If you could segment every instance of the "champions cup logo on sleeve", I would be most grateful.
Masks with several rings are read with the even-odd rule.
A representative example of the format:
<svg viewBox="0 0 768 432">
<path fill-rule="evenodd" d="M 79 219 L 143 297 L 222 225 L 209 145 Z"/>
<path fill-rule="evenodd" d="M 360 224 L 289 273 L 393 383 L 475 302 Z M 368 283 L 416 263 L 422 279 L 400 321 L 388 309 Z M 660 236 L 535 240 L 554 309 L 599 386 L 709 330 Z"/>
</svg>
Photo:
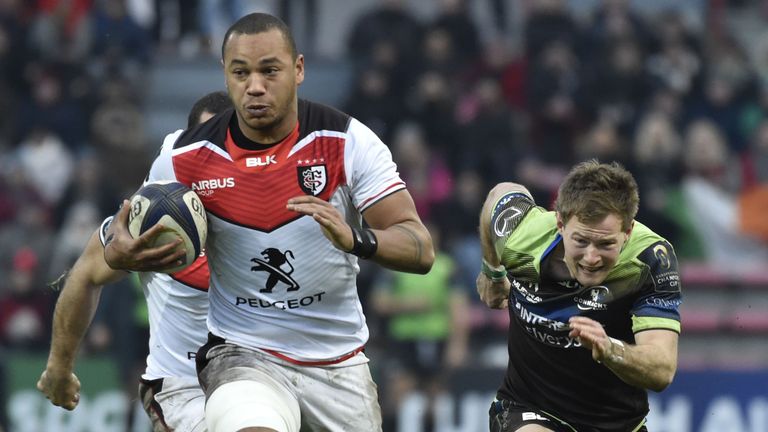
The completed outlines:
<svg viewBox="0 0 768 432">
<path fill-rule="evenodd" d="M 306 194 L 310 194 L 316 196 L 320 194 L 325 188 L 327 184 L 327 171 L 325 165 L 308 165 L 310 164 L 320 162 L 324 162 L 324 159 L 306 160 L 299 162 L 300 166 L 298 166 L 298 181 L 301 188 Z M 302 163 L 307 165 L 301 165 Z"/>
<path fill-rule="evenodd" d="M 670 259 L 667 251 L 664 245 L 659 244 L 653 248 L 654 255 L 659 262 L 660 266 L 664 269 L 669 269 L 671 264 L 670 263 Z"/>
</svg>

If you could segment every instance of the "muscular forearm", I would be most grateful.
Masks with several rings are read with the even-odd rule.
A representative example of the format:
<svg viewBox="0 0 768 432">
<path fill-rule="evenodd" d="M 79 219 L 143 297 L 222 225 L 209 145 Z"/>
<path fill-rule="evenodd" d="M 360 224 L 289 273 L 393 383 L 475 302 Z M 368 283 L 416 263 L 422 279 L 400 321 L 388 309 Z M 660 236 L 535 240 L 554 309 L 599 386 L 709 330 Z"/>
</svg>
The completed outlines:
<svg viewBox="0 0 768 432">
<path fill-rule="evenodd" d="M 378 263 L 393 270 L 424 274 L 429 272 L 434 261 L 434 251 L 430 235 L 424 226 L 416 221 L 406 221 L 394 225 L 384 230 L 373 230 L 377 239 L 378 245 L 376 253 L 372 259 Z"/>
<path fill-rule="evenodd" d="M 107 283 L 112 282 L 124 277 L 126 273 L 110 269 L 105 262 L 103 256 L 103 249 L 98 237 L 98 233 L 94 233 L 89 240 L 85 250 L 78 259 L 68 276 L 56 305 L 53 322 L 52 340 L 48 363 L 48 368 L 56 368 L 72 370 L 77 352 L 82 339 L 90 324 L 97 308 L 102 286 Z"/>
<path fill-rule="evenodd" d="M 601 361 L 607 367 L 625 382 L 636 387 L 658 391 L 665 389 L 672 381 L 676 368 L 676 355 L 655 345 L 650 344 L 644 345 L 632 345 L 614 340 Z"/>
<path fill-rule="evenodd" d="M 80 276 L 75 274 L 71 275 L 60 296 L 54 312 L 52 342 L 47 367 L 48 369 L 73 370 L 76 355 L 84 335 L 90 325 L 97 307 L 101 290 L 100 286 L 90 287 L 74 279 Z"/>
</svg>

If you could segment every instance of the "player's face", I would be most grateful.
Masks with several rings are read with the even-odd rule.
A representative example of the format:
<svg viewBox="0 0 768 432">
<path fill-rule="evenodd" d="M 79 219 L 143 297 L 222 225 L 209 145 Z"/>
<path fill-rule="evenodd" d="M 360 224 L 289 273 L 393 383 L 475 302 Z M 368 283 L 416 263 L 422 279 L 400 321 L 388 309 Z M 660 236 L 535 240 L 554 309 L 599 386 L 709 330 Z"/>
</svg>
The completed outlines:
<svg viewBox="0 0 768 432">
<path fill-rule="evenodd" d="M 623 231 L 621 218 L 613 214 L 608 215 L 601 222 L 590 224 L 583 223 L 575 216 L 564 223 L 558 213 L 558 229 L 563 239 L 564 253 L 564 258 L 571 275 L 583 286 L 593 286 L 601 284 L 606 278 L 618 260 L 621 250 L 628 238 L 632 230 Z"/>
<path fill-rule="evenodd" d="M 254 34 L 232 34 L 226 43 L 223 60 L 227 89 L 236 111 L 241 130 L 248 138 L 261 143 L 267 144 L 279 141 L 289 134 L 297 123 L 297 88 L 304 79 L 304 63 L 303 56 L 299 55 L 295 61 L 292 57 L 290 47 L 279 30 L 273 29 L 265 32 Z"/>
</svg>

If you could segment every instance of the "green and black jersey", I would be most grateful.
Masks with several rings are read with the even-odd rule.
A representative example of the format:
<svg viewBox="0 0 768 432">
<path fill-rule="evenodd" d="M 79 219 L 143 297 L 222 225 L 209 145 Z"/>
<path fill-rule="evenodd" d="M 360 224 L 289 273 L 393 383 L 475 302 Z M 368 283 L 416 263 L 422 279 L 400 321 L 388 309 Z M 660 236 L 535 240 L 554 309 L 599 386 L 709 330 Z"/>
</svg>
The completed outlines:
<svg viewBox="0 0 768 432">
<path fill-rule="evenodd" d="M 568 321 L 571 316 L 582 315 L 602 323 L 609 336 L 632 343 L 636 333 L 652 329 L 680 330 L 679 306 L 681 302 L 681 289 L 676 257 L 671 244 L 637 221 L 614 267 L 602 285 L 585 287 L 571 277 L 564 262 L 562 239 L 557 230 L 555 213 L 536 206 L 530 197 L 522 194 L 509 194 L 500 199 L 493 210 L 491 228 L 495 233 L 497 251 L 512 283 L 509 299 L 510 324 L 508 345 L 509 361 L 506 377 L 498 393 L 499 398 L 513 400 L 573 424 L 588 425 L 602 431 L 631 431 L 642 422 L 648 411 L 647 395 L 645 390 L 628 385 L 607 368 L 592 359 L 590 350 L 581 347 L 578 341 L 568 336 Z"/>
</svg>

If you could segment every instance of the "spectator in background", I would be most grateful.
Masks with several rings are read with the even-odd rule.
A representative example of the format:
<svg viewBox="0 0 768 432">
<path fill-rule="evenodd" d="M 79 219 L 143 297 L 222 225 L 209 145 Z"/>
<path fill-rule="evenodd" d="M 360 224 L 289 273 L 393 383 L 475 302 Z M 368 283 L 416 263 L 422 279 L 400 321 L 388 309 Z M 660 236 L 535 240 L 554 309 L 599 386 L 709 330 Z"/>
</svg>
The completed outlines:
<svg viewBox="0 0 768 432">
<path fill-rule="evenodd" d="M 430 145 L 430 151 L 448 161 L 451 169 L 455 169 L 456 151 L 460 149 L 463 144 L 454 117 L 456 98 L 455 89 L 446 77 L 438 72 L 429 70 L 421 73 L 411 91 L 406 97 L 410 117 L 423 128 L 427 143 Z"/>
<path fill-rule="evenodd" d="M 747 144 L 742 132 L 740 123 L 741 107 L 738 97 L 737 83 L 731 78 L 717 72 L 711 72 L 705 77 L 703 85 L 703 93 L 686 111 L 688 118 L 688 122 L 694 122 L 702 117 L 715 123 L 723 134 L 729 152 L 740 153 L 745 150 Z"/>
<path fill-rule="evenodd" d="M 768 220 L 765 216 L 768 212 L 768 120 L 764 119 L 755 129 L 750 140 L 750 152 L 748 160 L 749 182 L 739 197 L 739 211 L 740 229 L 744 234 L 760 240 L 764 244 L 768 244 Z"/>
<path fill-rule="evenodd" d="M 128 77 L 137 85 L 141 82 L 146 68 L 149 64 L 151 49 L 149 33 L 129 14 L 125 4 L 126 0 L 101 0 L 94 9 L 91 16 L 94 43 L 90 54 L 93 72 L 96 77 L 104 79 L 118 74 Z M 194 7 L 196 0 L 184 2 L 183 10 L 188 10 Z"/>
<path fill-rule="evenodd" d="M 59 205 L 53 209 L 52 223 L 56 230 L 60 229 L 71 207 L 75 206 L 80 202 L 88 202 L 96 208 L 99 215 L 113 213 L 116 193 L 114 189 L 114 181 L 108 178 L 108 169 L 102 165 L 99 152 L 92 151 L 85 153 L 81 153 L 76 161 L 72 178 L 59 201 Z"/>
<path fill-rule="evenodd" d="M 460 115 L 461 127 L 459 131 L 460 140 L 449 156 L 454 170 L 473 169 L 483 173 L 484 178 L 490 183 L 509 176 L 509 161 L 513 161 L 521 152 L 521 146 L 518 141 L 514 114 L 505 101 L 499 82 L 492 77 L 487 77 L 478 81 L 472 90 L 472 97 L 465 98 Z"/>
<path fill-rule="evenodd" d="M 527 105 L 531 118 L 531 150 L 543 163 L 566 166 L 574 160 L 574 139 L 582 126 L 583 114 L 578 107 L 583 106 L 583 85 L 579 60 L 567 43 L 557 39 L 544 47 L 540 56 L 536 59 L 531 72 L 528 90 Z"/>
<path fill-rule="evenodd" d="M 24 176 L 35 189 L 39 195 L 49 207 L 56 207 L 72 178 L 74 166 L 74 159 L 71 152 L 57 135 L 43 128 L 32 130 L 28 136 L 19 146 L 17 150 L 17 157 Z"/>
<path fill-rule="evenodd" d="M 432 22 L 428 27 L 428 31 L 435 30 L 441 30 L 445 32 L 450 40 L 457 60 L 460 64 L 472 63 L 477 60 L 478 53 L 482 52 L 478 30 L 469 7 L 471 0 L 439 0 L 436 16 Z"/>
<path fill-rule="evenodd" d="M 752 131 L 750 139 L 749 155 L 748 158 L 749 162 L 748 169 L 751 173 L 746 177 L 748 180 L 747 185 L 750 186 L 768 184 L 768 117 L 765 117 Z"/>
<path fill-rule="evenodd" d="M 513 43 L 502 37 L 495 37 L 482 46 L 482 54 L 479 59 L 469 64 L 462 77 L 462 88 L 473 88 L 477 81 L 484 78 L 491 77 L 499 82 L 507 104 L 516 111 L 521 111 L 525 110 L 526 98 L 525 89 L 527 81 L 528 59 L 521 55 L 519 44 Z"/>
<path fill-rule="evenodd" d="M 431 221 L 436 208 L 450 197 L 453 187 L 453 180 L 451 172 L 441 157 L 433 153 L 425 139 L 424 131 L 419 125 L 412 123 L 403 123 L 395 132 L 391 145 L 393 154 L 397 155 L 394 159 L 398 166 L 401 177 L 408 185 L 411 194 L 420 217 L 425 221 Z"/>
<path fill-rule="evenodd" d="M 428 224 L 436 250 L 435 261 L 431 271 L 425 275 L 418 275 L 388 271 L 382 272 L 380 279 L 375 283 L 372 298 L 372 310 L 385 321 L 387 343 L 385 347 L 388 354 L 389 364 L 383 366 L 388 399 L 382 402 L 383 430 L 396 430 L 394 422 L 404 396 L 415 389 L 426 390 L 431 412 L 434 398 L 443 390 L 452 370 L 465 363 L 468 353 L 468 304 L 466 291 L 458 287 L 456 279 L 456 264 L 449 254 L 441 249 L 440 233 L 435 225 Z"/>
<path fill-rule="evenodd" d="M 376 46 L 385 41 L 391 42 L 400 56 L 402 63 L 411 64 L 417 63 L 419 46 L 418 42 L 422 37 L 422 25 L 412 14 L 411 10 L 406 7 L 403 0 L 379 0 L 379 6 L 357 18 L 347 38 L 348 56 L 363 65 L 369 62 L 372 54 L 376 52 Z"/>
<path fill-rule="evenodd" d="M 120 196 L 130 196 L 143 179 L 152 156 L 148 149 L 145 131 L 145 119 L 136 94 L 137 90 L 131 81 L 122 77 L 117 76 L 108 78 L 102 83 L 98 94 L 99 98 L 94 114 L 91 119 L 90 130 L 91 141 L 98 156 L 106 166 L 121 166 L 121 176 L 107 176 L 104 180 L 106 187 Z"/>
<path fill-rule="evenodd" d="M 707 262 L 732 269 L 761 265 L 768 261 L 768 248 L 760 242 L 741 233 L 737 203 L 737 199 L 741 190 L 741 175 L 739 163 L 728 151 L 724 136 L 717 125 L 707 120 L 701 120 L 691 124 L 686 132 L 684 156 L 686 171 L 682 184 L 685 201 L 697 234 L 701 240 Z"/>
<path fill-rule="evenodd" d="M 294 29 L 301 29 L 301 35 L 298 39 L 298 45 L 305 47 L 305 53 L 310 55 L 314 54 L 317 48 L 319 34 L 317 30 L 318 24 L 318 0 L 284 0 L 279 2 L 279 16 L 286 22 L 288 26 Z M 295 8 L 298 2 L 302 6 L 300 13 L 303 18 L 300 25 L 294 14 L 300 9 Z"/>
<path fill-rule="evenodd" d="M 380 136 L 384 142 L 391 142 L 394 131 L 402 120 L 403 111 L 392 85 L 391 77 L 386 71 L 376 68 L 369 68 L 362 71 L 356 78 L 351 92 L 344 105 L 344 109 L 371 129 Z"/>
<path fill-rule="evenodd" d="M 52 297 L 50 293 L 45 291 L 39 283 L 40 279 L 34 275 L 40 269 L 37 255 L 31 248 L 23 247 L 16 250 L 12 262 L 12 267 L 9 278 L 4 280 L 3 285 L 0 289 L 0 345 L 7 349 L 11 348 L 31 350 L 43 349 L 47 345 L 49 338 L 48 334 L 50 310 L 52 303 Z"/>
<path fill-rule="evenodd" d="M 581 35 L 581 31 L 573 17 L 567 8 L 565 0 L 539 0 L 526 3 L 531 10 L 527 10 L 528 16 L 524 25 L 524 39 L 526 44 L 525 55 L 530 62 L 537 62 L 548 46 L 557 41 L 568 44 L 568 50 L 576 51 Z"/>
<path fill-rule="evenodd" d="M 71 98 L 68 92 L 68 81 L 53 64 L 34 63 L 28 70 L 26 77 L 31 90 L 31 97 L 23 101 L 19 107 L 18 120 L 16 127 L 16 138 L 17 142 L 30 136 L 35 130 L 43 129 L 60 139 L 68 149 L 76 150 L 85 146 L 87 117 L 81 105 Z"/>
<path fill-rule="evenodd" d="M 92 10 L 92 0 L 38 0 L 36 5 L 30 27 L 29 36 L 29 45 L 35 56 L 39 60 L 51 63 L 82 64 L 86 62 L 91 47 L 94 42 L 89 15 Z"/>
<path fill-rule="evenodd" d="M 576 144 L 576 153 L 579 160 L 583 160 L 594 159 L 618 162 L 625 166 L 628 165 L 629 157 L 629 144 L 620 133 L 618 127 L 614 122 L 607 120 L 601 120 L 592 125 L 591 129 L 577 139 Z"/>
<path fill-rule="evenodd" d="M 653 86 L 645 68 L 645 57 L 638 40 L 634 39 L 624 39 L 611 44 L 605 47 L 605 58 L 596 59 L 594 63 L 590 81 L 584 84 L 589 87 L 589 102 L 593 104 L 594 118 L 597 123 L 610 122 L 616 125 L 620 134 L 625 137 L 629 136 L 635 128 L 642 110 L 647 104 L 647 98 L 652 94 Z"/>
<path fill-rule="evenodd" d="M 173 52 L 181 51 L 181 44 L 189 44 L 193 46 L 199 43 L 200 31 L 199 0 L 153 0 L 155 18 L 151 33 L 152 39 L 161 50 Z"/>
<path fill-rule="evenodd" d="M 217 22 L 234 22 L 245 13 L 245 6 L 242 0 L 196 0 L 198 3 L 198 23 L 200 42 L 200 48 L 206 53 L 218 56 L 218 48 L 221 44 L 221 39 L 215 35 L 221 30 L 216 26 Z M 291 0 L 279 1 L 280 5 L 287 5 L 291 3 Z M 186 35 L 191 29 L 184 29 L 182 36 Z M 179 5 L 186 6 L 186 2 L 179 1 Z M 182 16 L 191 12 L 189 11 L 183 11 Z M 182 51 L 182 55 L 188 55 L 188 54 Z M 315 21 L 311 21 L 313 26 Z"/>
<path fill-rule="evenodd" d="M 476 259 L 481 253 L 477 230 L 477 214 L 482 206 L 482 192 L 487 189 L 483 177 L 477 170 L 467 169 L 456 174 L 453 191 L 446 201 L 442 202 L 434 212 L 433 224 L 437 225 L 441 236 L 442 250 L 449 252 L 455 263 L 457 285 L 467 291 L 468 297 L 471 301 L 476 299 L 474 292 L 474 285 L 477 272 Z"/>
<path fill-rule="evenodd" d="M 89 238 L 99 224 L 101 214 L 93 201 L 89 200 L 80 200 L 70 205 L 56 236 L 54 248 L 51 252 L 51 260 L 50 267 L 47 271 L 49 280 L 53 280 L 72 266 L 82 251 L 83 245 L 87 244 Z"/>
<path fill-rule="evenodd" d="M 465 66 L 458 54 L 453 40 L 448 32 L 442 28 L 434 27 L 427 29 L 421 42 L 421 52 L 419 64 L 422 71 L 434 71 L 444 76 L 452 86 L 459 77 Z"/>
<path fill-rule="evenodd" d="M 686 209 L 679 193 L 679 187 L 684 167 L 682 161 L 683 146 L 681 137 L 669 117 L 660 112 L 650 112 L 640 121 L 635 134 L 631 154 L 633 162 L 633 169 L 643 201 L 638 212 L 638 219 L 646 221 L 660 234 L 676 245 L 676 251 L 679 257 L 695 256 L 697 245 L 689 245 L 679 231 L 688 223 L 688 213 L 680 214 Z"/>
<path fill-rule="evenodd" d="M 647 64 L 648 71 L 659 87 L 668 89 L 684 99 L 688 98 L 697 87 L 703 67 L 703 60 L 700 55 L 698 45 L 686 27 L 682 17 L 678 12 L 671 11 L 662 15 L 657 22 L 659 39 L 655 50 L 649 57 Z"/>
<path fill-rule="evenodd" d="M 14 128 L 18 121 L 16 112 L 20 103 L 25 88 L 24 73 L 26 66 L 31 60 L 33 56 L 26 43 L 30 24 L 25 19 L 25 8 L 20 0 L 9 0 L 0 2 L 0 92 L 3 96 L 0 100 L 0 152 L 4 151 L 4 146 L 10 145 L 15 133 Z"/>
<path fill-rule="evenodd" d="M 646 23 L 638 13 L 631 8 L 629 0 L 602 0 L 592 13 L 591 22 L 585 33 L 585 45 L 590 47 L 581 54 L 587 59 L 594 61 L 609 54 L 617 44 L 630 41 L 638 46 L 638 50 L 644 52 L 651 44 L 652 38 Z"/>
</svg>

